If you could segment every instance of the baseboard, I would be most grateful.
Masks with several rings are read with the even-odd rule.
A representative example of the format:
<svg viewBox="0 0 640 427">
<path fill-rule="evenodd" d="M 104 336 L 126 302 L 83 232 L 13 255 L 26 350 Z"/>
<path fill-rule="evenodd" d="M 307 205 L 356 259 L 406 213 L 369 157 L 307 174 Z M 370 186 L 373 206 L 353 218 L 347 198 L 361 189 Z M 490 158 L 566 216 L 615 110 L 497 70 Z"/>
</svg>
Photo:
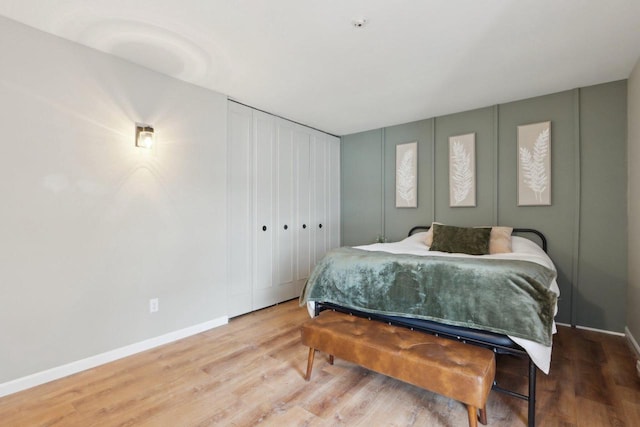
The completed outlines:
<svg viewBox="0 0 640 427">
<path fill-rule="evenodd" d="M 627 326 L 626 328 L 625 326 L 625 335 L 635 351 L 636 355 L 637 358 L 640 359 L 640 346 L 637 341 L 631 333 Z"/>
<path fill-rule="evenodd" d="M 30 388 L 61 378 L 141 352 L 166 344 L 224 325 L 228 323 L 228 317 L 225 316 L 195 325 L 136 343 L 63 365 L 0 384 L 0 397 L 15 393 Z"/>
<path fill-rule="evenodd" d="M 576 325 L 576 328 L 579 329 L 597 332 L 602 333 L 624 337 L 625 335 L 624 333 L 611 331 L 594 328 L 587 327 L 583 326 L 580 326 Z"/>
</svg>

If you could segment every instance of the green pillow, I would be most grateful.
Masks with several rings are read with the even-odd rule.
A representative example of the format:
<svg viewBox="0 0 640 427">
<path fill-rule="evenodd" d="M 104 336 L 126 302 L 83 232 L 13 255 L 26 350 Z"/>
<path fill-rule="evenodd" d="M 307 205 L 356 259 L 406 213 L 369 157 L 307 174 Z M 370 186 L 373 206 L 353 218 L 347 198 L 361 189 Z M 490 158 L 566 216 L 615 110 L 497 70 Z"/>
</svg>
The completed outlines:
<svg viewBox="0 0 640 427">
<path fill-rule="evenodd" d="M 473 255 L 482 255 L 489 254 L 489 245 L 491 228 L 471 228 L 442 225 L 433 223 L 433 242 L 429 249 L 431 251 L 437 251 L 453 253 L 461 253 Z"/>
</svg>

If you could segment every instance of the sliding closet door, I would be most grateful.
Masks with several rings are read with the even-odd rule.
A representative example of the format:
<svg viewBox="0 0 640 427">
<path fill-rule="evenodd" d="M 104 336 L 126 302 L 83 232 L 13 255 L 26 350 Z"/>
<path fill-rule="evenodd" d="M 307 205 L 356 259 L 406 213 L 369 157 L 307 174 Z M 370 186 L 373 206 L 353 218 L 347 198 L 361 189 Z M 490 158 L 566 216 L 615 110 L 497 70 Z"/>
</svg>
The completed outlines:
<svg viewBox="0 0 640 427">
<path fill-rule="evenodd" d="M 339 140 L 317 131 L 229 101 L 228 116 L 228 248 L 228 315 L 231 317 L 297 297 L 315 264 L 328 249 L 338 245 L 340 237 L 340 194 L 339 190 L 340 152 Z"/>
<path fill-rule="evenodd" d="M 328 155 L 327 157 L 328 145 L 325 135 L 318 132 L 314 135 L 313 142 L 312 158 L 314 214 L 313 226 L 314 242 L 314 265 L 322 259 L 328 249 L 329 239 L 329 228 L 327 211 L 328 203 L 327 197 L 328 193 L 329 183 L 327 171 L 328 167 Z"/>
<path fill-rule="evenodd" d="M 228 173 L 227 177 L 228 211 L 228 263 L 227 267 L 228 275 L 227 293 L 228 297 L 228 316 L 231 317 L 252 311 L 253 247 L 254 226 L 252 202 L 253 186 L 253 118 L 252 109 L 235 103 L 228 103 Z"/>
<path fill-rule="evenodd" d="M 294 287 L 294 238 L 295 228 L 294 205 L 294 165 L 295 155 L 293 143 L 293 124 L 280 119 L 276 119 L 276 134 L 275 185 L 276 193 L 274 197 L 276 219 L 274 229 L 274 262 L 275 272 L 273 285 L 263 297 L 266 306 L 287 299 L 291 294 Z"/>
<path fill-rule="evenodd" d="M 277 302 L 271 295 L 274 282 L 274 238 L 277 234 L 275 216 L 275 204 L 276 192 L 275 183 L 276 171 L 275 166 L 276 157 L 275 121 L 273 116 L 254 110 L 254 136 L 255 140 L 254 161 L 255 169 L 254 192 L 254 216 L 255 220 L 254 227 L 255 237 L 254 257 L 255 261 L 253 289 L 253 310 L 267 306 Z"/>
<path fill-rule="evenodd" d="M 328 143 L 328 176 L 329 190 L 326 199 L 329 204 L 328 214 L 329 216 L 328 222 L 329 226 L 329 240 L 328 249 L 335 248 L 341 246 L 341 222 L 340 218 L 341 212 L 341 207 L 340 203 L 341 197 L 341 178 L 340 173 L 341 167 L 340 163 L 341 159 L 341 143 L 339 138 L 330 135 L 326 135 Z"/>
<path fill-rule="evenodd" d="M 296 259 L 295 273 L 296 277 L 296 292 L 295 296 L 299 294 L 304 284 L 309 276 L 312 263 L 311 256 L 312 252 L 311 239 L 312 228 L 311 217 L 311 200 L 310 167 L 311 129 L 298 126 L 294 133 L 294 143 L 296 155 L 295 165 L 296 173 L 295 175 L 297 228 L 296 233 L 296 251 L 295 255 Z"/>
</svg>

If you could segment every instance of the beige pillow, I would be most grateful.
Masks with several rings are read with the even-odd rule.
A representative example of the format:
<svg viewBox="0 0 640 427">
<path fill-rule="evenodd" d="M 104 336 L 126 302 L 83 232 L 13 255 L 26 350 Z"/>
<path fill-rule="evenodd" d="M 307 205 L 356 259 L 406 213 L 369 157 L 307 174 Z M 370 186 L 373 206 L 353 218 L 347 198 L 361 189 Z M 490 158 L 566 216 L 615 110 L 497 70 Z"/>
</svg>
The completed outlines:
<svg viewBox="0 0 640 427">
<path fill-rule="evenodd" d="M 432 246 L 433 238 L 433 224 L 437 224 L 442 225 L 444 224 L 437 222 L 432 222 L 432 223 L 429 229 L 426 234 L 425 239 L 424 241 L 426 245 L 430 247 Z"/>
<path fill-rule="evenodd" d="M 513 229 L 512 227 L 494 226 L 491 230 L 489 246 L 489 254 L 511 253 L 512 249 L 511 236 Z M 425 237 L 424 243 L 431 248 L 433 240 L 433 224 L 442 224 L 438 222 L 433 222 Z M 488 227 L 477 227 L 480 228 L 490 228 Z"/>
<path fill-rule="evenodd" d="M 513 229 L 512 227 L 496 226 L 491 227 L 489 247 L 489 254 L 511 253 L 512 249 L 511 236 Z"/>
</svg>

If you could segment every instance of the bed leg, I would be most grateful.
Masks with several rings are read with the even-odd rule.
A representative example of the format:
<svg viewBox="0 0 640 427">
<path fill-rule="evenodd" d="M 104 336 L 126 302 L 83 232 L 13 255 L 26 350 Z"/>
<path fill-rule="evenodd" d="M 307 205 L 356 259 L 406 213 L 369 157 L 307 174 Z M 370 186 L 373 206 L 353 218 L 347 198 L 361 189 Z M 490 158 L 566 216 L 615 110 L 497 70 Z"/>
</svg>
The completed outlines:
<svg viewBox="0 0 640 427">
<path fill-rule="evenodd" d="M 334 357 L 333 355 L 329 355 L 329 364 L 332 365 L 334 364 Z"/>
<path fill-rule="evenodd" d="M 314 359 L 315 351 L 314 347 L 309 349 L 308 360 L 307 369 L 305 377 L 305 381 L 309 381 L 310 380 Z"/>
<path fill-rule="evenodd" d="M 535 427 L 535 418 L 536 396 L 536 379 L 537 369 L 531 358 L 529 358 L 529 384 L 528 407 L 528 427 Z"/>
</svg>

